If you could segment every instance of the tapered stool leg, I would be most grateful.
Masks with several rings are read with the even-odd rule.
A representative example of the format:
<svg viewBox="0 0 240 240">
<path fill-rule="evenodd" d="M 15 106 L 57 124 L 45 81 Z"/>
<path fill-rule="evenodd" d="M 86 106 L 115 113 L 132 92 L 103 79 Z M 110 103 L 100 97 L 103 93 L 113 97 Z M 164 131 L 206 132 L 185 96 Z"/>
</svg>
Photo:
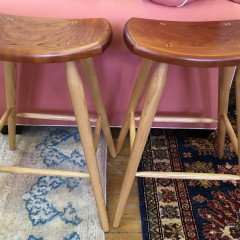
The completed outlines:
<svg viewBox="0 0 240 240">
<path fill-rule="evenodd" d="M 147 59 L 143 59 L 140 68 L 136 81 L 134 89 L 132 93 L 130 101 L 124 119 L 118 139 L 116 148 L 117 152 L 118 153 L 119 153 L 121 149 L 126 136 L 129 129 L 130 118 L 131 112 L 134 112 L 139 102 L 139 100 L 142 95 L 145 85 L 147 79 L 149 75 L 151 68 L 153 64 L 153 61 Z"/>
<path fill-rule="evenodd" d="M 8 118 L 8 131 L 9 147 L 10 151 L 15 149 L 15 143 L 16 135 L 15 137 L 16 131 L 16 63 L 10 62 L 4 62 L 5 83 L 6 89 L 6 98 L 7 108 L 12 110 Z"/>
<path fill-rule="evenodd" d="M 223 113 L 227 115 L 228 108 L 229 96 L 232 78 L 233 71 L 233 67 L 226 67 L 224 68 L 220 68 L 219 71 L 219 83 L 218 102 L 218 143 L 217 150 L 219 159 L 220 158 L 222 158 L 224 153 L 224 144 L 226 131 L 226 127 L 224 123 L 223 117 Z"/>
<path fill-rule="evenodd" d="M 238 157 L 239 169 L 239 175 L 240 173 L 240 67 L 238 66 L 235 73 L 235 80 L 236 88 L 235 86 L 236 94 L 236 105 L 237 121 L 237 131 L 238 147 L 238 154 L 237 152 Z"/>
<path fill-rule="evenodd" d="M 80 61 L 85 75 L 87 80 L 90 91 L 98 114 L 101 114 L 102 118 L 102 127 L 103 133 L 106 139 L 107 144 L 111 155 L 114 159 L 116 156 L 116 152 L 112 136 L 110 129 L 108 120 L 104 105 L 102 99 L 100 92 L 99 83 L 98 85 L 97 75 L 94 66 L 92 58 L 88 58 Z"/>
<path fill-rule="evenodd" d="M 167 64 L 159 64 L 151 80 L 147 93 L 143 108 L 140 119 L 139 125 L 133 145 L 126 171 L 124 178 L 116 211 L 113 224 L 113 227 L 118 227 L 130 192 L 137 170 L 147 139 L 152 123 L 154 119 L 161 96 L 166 82 L 167 68 Z"/>
<path fill-rule="evenodd" d="M 67 81 L 72 101 L 74 111 L 81 140 L 83 146 L 84 154 L 86 159 L 88 170 L 92 184 L 93 190 L 95 197 L 98 209 L 102 227 L 105 232 L 109 231 L 109 226 L 107 214 L 104 199 L 102 187 L 97 161 L 92 134 L 88 112 L 85 97 L 82 81 L 78 72 L 78 70 L 74 62 L 67 62 L 66 65 Z"/>
</svg>

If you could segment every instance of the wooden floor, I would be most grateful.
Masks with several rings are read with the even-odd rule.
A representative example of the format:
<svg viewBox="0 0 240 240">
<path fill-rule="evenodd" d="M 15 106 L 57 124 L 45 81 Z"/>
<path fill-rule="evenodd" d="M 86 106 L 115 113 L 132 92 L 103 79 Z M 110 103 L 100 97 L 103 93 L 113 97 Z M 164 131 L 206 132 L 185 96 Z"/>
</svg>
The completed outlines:
<svg viewBox="0 0 240 240">
<path fill-rule="evenodd" d="M 138 191 L 137 178 L 135 181 L 122 219 L 121 224 L 119 228 L 112 228 L 113 219 L 116 207 L 118 200 L 120 190 L 126 167 L 129 155 L 130 150 L 129 146 L 129 137 L 127 137 L 125 141 L 122 149 L 119 155 L 115 159 L 111 158 L 108 153 L 107 184 L 107 209 L 109 218 L 110 226 L 110 231 L 106 235 L 106 240 L 142 240 L 141 224 L 139 208 Z M 115 144 L 118 136 L 119 129 L 113 129 L 112 131 Z"/>
</svg>

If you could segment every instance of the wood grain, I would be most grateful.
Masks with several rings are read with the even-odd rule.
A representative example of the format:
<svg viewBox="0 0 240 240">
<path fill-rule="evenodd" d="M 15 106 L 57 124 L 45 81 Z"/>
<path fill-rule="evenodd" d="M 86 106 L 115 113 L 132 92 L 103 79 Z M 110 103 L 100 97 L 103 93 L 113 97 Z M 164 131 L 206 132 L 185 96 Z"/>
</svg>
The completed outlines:
<svg viewBox="0 0 240 240">
<path fill-rule="evenodd" d="M 239 169 L 239 174 L 240 172 L 240 67 L 239 65 L 236 69 L 235 76 L 235 83 L 236 99 L 236 107 L 237 123 L 237 131 L 238 147 L 238 154 L 237 152 L 238 157 Z"/>
<path fill-rule="evenodd" d="M 101 132 L 102 121 L 102 117 L 101 114 L 99 114 L 97 120 L 96 125 L 94 131 L 93 138 L 95 151 L 97 151 L 98 147 L 99 140 Z"/>
<path fill-rule="evenodd" d="M 107 20 L 102 18 L 82 19 L 57 19 L 35 18 L 8 15 L 0 14 L 0 59 L 5 61 L 18 62 L 45 63 L 73 61 L 101 54 L 111 42 L 112 32 L 111 27 Z"/>
<path fill-rule="evenodd" d="M 135 113 L 131 112 L 130 117 L 130 144 L 131 150 L 135 139 L 136 134 L 136 130 L 135 121 L 134 114 Z"/>
<path fill-rule="evenodd" d="M 136 175 L 138 177 L 153 178 L 172 179 L 189 179 L 208 180 L 223 180 L 227 181 L 234 180 L 240 180 L 240 175 L 227 174 L 223 174 L 215 173 L 216 174 L 210 173 L 202 173 L 178 172 L 165 172 L 149 171 L 146 171 L 142 172 L 137 172 Z"/>
<path fill-rule="evenodd" d="M 98 114 L 101 114 L 102 118 L 102 123 L 101 127 L 107 143 L 109 151 L 112 157 L 116 157 L 116 152 L 111 133 L 108 120 L 107 114 L 105 108 L 100 91 L 100 88 L 96 72 L 92 58 L 88 58 L 80 61 L 83 71 L 85 75 L 92 98 Z"/>
<path fill-rule="evenodd" d="M 119 227 L 120 223 L 124 210 L 137 170 L 150 130 L 153 120 L 157 110 L 158 104 L 162 95 L 163 90 L 165 86 L 167 74 L 168 65 L 163 63 L 159 63 L 158 67 L 154 73 L 149 85 L 144 103 L 143 109 L 141 114 L 141 118 L 132 149 L 129 159 L 128 164 L 122 185 L 121 191 L 120 193 L 119 200 L 113 222 L 113 227 Z"/>
<path fill-rule="evenodd" d="M 183 22 L 169 21 L 155 20 L 136 18 L 131 18 L 125 26 L 124 33 L 124 38 L 127 46 L 133 53 L 145 58 L 162 62 L 179 65 L 186 66 L 211 67 L 222 66 L 229 66 L 238 65 L 240 62 L 240 46 L 239 42 L 240 34 L 240 20 L 224 21 L 198 22 Z"/>
<path fill-rule="evenodd" d="M 22 112 L 15 115 L 18 117 L 26 118 L 41 119 L 55 120 L 68 121 L 76 121 L 76 117 L 75 116 L 65 115 L 50 114 L 38 113 L 28 113 Z M 90 122 L 95 122 L 98 120 L 95 118 L 90 118 Z"/>
<path fill-rule="evenodd" d="M 65 170 L 45 169 L 30 168 L 20 167 L 10 167 L 0 166 L 0 172 L 11 173 L 28 174 L 35 175 L 54 176 L 64 177 L 79 178 L 89 178 L 89 174 L 84 172 L 73 171 Z"/>
<path fill-rule="evenodd" d="M 229 97 L 231 85 L 233 74 L 233 67 L 222 67 L 220 68 L 219 69 L 219 77 L 218 98 L 218 133 L 217 148 L 218 158 L 222 158 L 224 154 L 224 146 L 226 131 L 226 127 L 224 123 L 222 115 L 225 114 L 227 115 L 229 102 Z"/>
<path fill-rule="evenodd" d="M 0 130 L 1 132 L 3 128 L 5 123 L 6 123 L 10 114 L 12 109 L 10 108 L 8 108 L 4 113 L 0 119 Z"/>
<path fill-rule="evenodd" d="M 80 76 L 77 68 L 75 62 L 66 62 L 66 69 L 67 81 L 71 98 L 75 116 L 76 116 L 77 125 L 81 140 L 87 165 L 89 175 L 91 180 L 93 191 L 95 198 L 99 214 L 101 224 L 104 232 L 109 232 L 109 227 L 108 218 L 105 206 L 104 196 L 103 193 L 101 180 L 98 167 L 97 158 L 95 150 L 91 127 L 90 124 L 89 117 L 83 85 L 82 80 Z"/>
<path fill-rule="evenodd" d="M 228 134 L 234 149 L 236 153 L 237 155 L 238 153 L 238 140 L 233 128 L 233 127 L 227 115 L 225 114 L 222 115 L 222 116 L 226 129 L 226 130 Z"/>
<path fill-rule="evenodd" d="M 117 158 L 112 158 L 108 153 L 107 176 L 107 208 L 109 219 L 110 224 L 110 228 L 109 232 L 105 235 L 107 240 L 120 240 L 124 239 L 129 240 L 142 240 L 141 220 L 140 218 L 139 203 L 138 188 L 137 179 L 134 180 L 133 187 L 128 199 L 125 210 L 122 220 L 122 224 L 117 228 L 111 227 L 118 200 L 122 182 L 127 165 L 129 157 L 130 151 L 130 140 L 128 134 L 123 144 L 121 152 L 118 154 Z M 120 129 L 112 129 L 113 137 L 116 143 L 119 133 Z"/>
<path fill-rule="evenodd" d="M 159 116 L 161 117 L 155 116 L 153 122 L 167 122 L 167 123 L 171 122 L 188 123 L 216 123 L 219 121 L 216 119 L 209 118 L 191 117 L 175 117 Z M 136 121 L 140 121 L 140 117 L 138 116 L 134 118 Z"/>
<path fill-rule="evenodd" d="M 142 61 L 137 77 L 134 88 L 132 92 L 128 107 L 123 121 L 120 134 L 118 139 L 116 149 L 118 154 L 120 152 L 122 145 L 126 137 L 127 133 L 129 129 L 130 117 L 131 112 L 135 112 L 135 110 L 138 104 L 143 92 L 145 88 L 145 84 L 148 78 L 151 69 L 153 65 L 153 61 L 146 59 L 142 59 Z"/>
<path fill-rule="evenodd" d="M 16 74 L 17 69 L 17 65 L 16 63 L 8 62 L 4 62 L 4 71 L 5 79 L 6 99 L 6 103 L 8 110 L 10 107 L 11 111 L 11 112 L 8 118 L 8 135 L 9 147 L 10 151 L 15 149 L 16 141 L 16 135 L 15 137 L 16 131 L 16 82 L 17 72 Z"/>
</svg>

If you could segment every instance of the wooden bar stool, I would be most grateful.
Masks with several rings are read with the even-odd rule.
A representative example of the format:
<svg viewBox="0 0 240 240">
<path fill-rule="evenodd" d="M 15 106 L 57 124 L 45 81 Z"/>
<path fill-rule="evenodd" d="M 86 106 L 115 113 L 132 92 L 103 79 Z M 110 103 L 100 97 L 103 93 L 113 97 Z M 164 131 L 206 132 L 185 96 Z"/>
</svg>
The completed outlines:
<svg viewBox="0 0 240 240">
<path fill-rule="evenodd" d="M 15 147 L 15 133 L 16 117 L 38 118 L 58 120 L 76 121 L 81 139 L 89 173 L 57 170 L 38 169 L 14 167 L 0 167 L 0 172 L 33 174 L 83 178 L 90 177 L 98 209 L 103 230 L 108 232 L 109 226 L 96 156 L 96 150 L 101 129 L 103 130 L 111 156 L 116 157 L 115 149 L 100 91 L 92 59 L 93 56 L 101 54 L 109 46 L 112 36 L 112 32 L 111 27 L 107 20 L 103 19 L 47 19 L 23 17 L 0 14 L 0 59 L 4 61 L 7 104 L 7 109 L 0 121 L 0 131 L 7 120 L 8 121 L 9 137 L 9 147 L 12 151 Z M 75 116 L 69 116 L 31 113 L 16 113 L 16 67 L 18 62 L 25 63 L 55 63 L 64 62 L 66 67 L 66 76 Z M 82 80 L 74 61 L 81 60 L 81 64 L 84 72 L 96 107 L 97 117 L 95 132 L 93 138 L 85 97 Z"/>
<path fill-rule="evenodd" d="M 218 139 L 218 153 L 219 157 L 223 157 L 223 150 L 226 128 L 231 132 L 231 138 L 235 146 L 235 150 L 239 153 L 239 143 L 234 135 L 227 116 L 228 99 L 232 76 L 233 71 L 235 66 L 240 64 L 240 21 L 193 22 L 178 22 L 131 18 L 127 23 L 124 30 L 124 39 L 127 46 L 133 53 L 143 58 L 143 59 L 122 127 L 117 144 L 117 153 L 120 151 L 127 133 L 130 127 L 130 134 L 131 152 L 127 168 L 123 182 L 118 204 L 115 215 L 113 226 L 118 228 L 132 185 L 135 176 L 142 177 L 167 178 L 178 179 L 191 179 L 240 180 L 240 175 L 235 175 L 187 173 L 173 172 L 137 172 L 137 168 L 139 164 L 147 139 L 153 121 L 178 122 L 217 122 L 217 119 L 202 118 L 198 119 L 192 118 L 154 117 L 165 85 L 167 73 L 168 64 L 172 64 L 190 67 L 219 67 L 219 104 Z M 146 86 L 147 79 L 154 61 L 159 63 L 147 87 L 147 91 L 144 104 L 140 118 L 135 116 L 134 112 Z M 237 74 L 237 82 L 238 102 L 240 102 L 239 92 L 240 92 L 239 68 Z M 135 132 L 135 120 L 139 121 L 137 132 Z M 240 113 L 240 106 L 238 106 L 238 113 Z M 240 137 L 240 130 L 237 135 Z M 240 129 L 240 121 L 238 126 Z"/>
</svg>

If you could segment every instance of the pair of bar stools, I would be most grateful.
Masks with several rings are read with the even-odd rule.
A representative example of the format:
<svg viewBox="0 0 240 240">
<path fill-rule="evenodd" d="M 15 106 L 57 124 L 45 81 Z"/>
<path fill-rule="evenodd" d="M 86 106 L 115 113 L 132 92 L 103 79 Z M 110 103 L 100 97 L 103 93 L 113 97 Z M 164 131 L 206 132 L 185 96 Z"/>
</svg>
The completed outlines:
<svg viewBox="0 0 240 240">
<path fill-rule="evenodd" d="M 236 152 L 239 153 L 240 144 L 227 117 L 228 100 L 233 70 L 240 62 L 240 21 L 196 22 L 174 22 L 133 18 L 128 21 L 124 30 L 124 38 L 127 46 L 135 54 L 143 57 L 142 63 L 125 117 L 117 144 L 117 152 L 119 152 L 130 127 L 131 153 L 123 183 L 113 225 L 118 227 L 135 176 L 146 177 L 195 179 L 218 179 L 223 180 L 240 179 L 239 175 L 207 174 L 166 172 L 148 172 L 136 173 L 139 163 L 153 120 L 165 121 L 210 122 L 215 120 L 203 118 L 199 119 L 189 118 L 154 118 L 165 84 L 168 64 L 194 67 L 219 67 L 219 108 L 218 131 L 218 156 L 223 157 L 223 149 L 226 130 L 229 134 Z M 103 230 L 108 231 L 109 225 L 96 158 L 96 148 L 101 129 L 103 130 L 111 156 L 116 158 L 116 153 L 106 113 L 100 93 L 97 79 L 93 64 L 92 57 L 101 54 L 110 45 L 112 34 L 111 26 L 106 19 L 44 19 L 12 16 L 0 14 L 0 60 L 4 60 L 7 108 L 0 121 L 0 130 L 7 121 L 9 132 L 9 149 L 15 149 L 15 133 L 16 117 L 43 118 L 66 120 L 70 120 L 74 117 L 57 115 L 26 113 L 16 113 L 16 62 L 39 63 L 51 63 L 64 62 L 66 67 L 66 76 L 75 116 L 84 151 L 89 173 L 84 173 L 69 171 L 25 168 L 15 167 L 0 167 L 0 172 L 37 174 L 70 177 L 90 177 Z M 97 115 L 96 128 L 92 136 L 91 127 L 84 92 L 83 84 L 74 61 L 80 60 L 96 109 Z M 137 133 L 135 131 L 135 119 L 134 112 L 145 88 L 148 77 L 154 61 L 159 63 L 149 83 L 145 101 L 139 121 Z M 237 67 L 236 74 L 237 113 L 240 114 L 240 69 Z M 240 140 L 240 121 L 238 117 L 238 136 Z"/>
</svg>

